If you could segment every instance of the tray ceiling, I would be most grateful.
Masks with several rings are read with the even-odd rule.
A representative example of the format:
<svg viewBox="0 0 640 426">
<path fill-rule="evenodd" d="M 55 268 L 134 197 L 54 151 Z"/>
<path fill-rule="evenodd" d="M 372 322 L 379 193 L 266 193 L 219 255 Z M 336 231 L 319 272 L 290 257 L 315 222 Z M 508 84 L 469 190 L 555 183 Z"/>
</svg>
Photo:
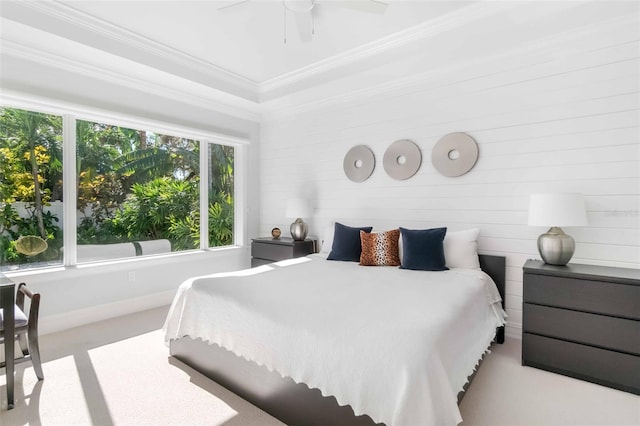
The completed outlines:
<svg viewBox="0 0 640 426">
<path fill-rule="evenodd" d="M 63 1 L 65 5 L 110 24 L 115 25 L 137 35 L 177 50 L 243 77 L 255 83 L 261 83 L 334 56 L 451 12 L 470 3 L 461 1 L 390 1 L 384 13 L 379 14 L 356 10 L 344 6 L 345 1 L 329 0 L 318 0 L 314 8 L 315 32 L 310 42 L 301 42 L 293 14 L 286 13 L 286 44 L 284 43 L 285 29 L 285 10 L 281 0 L 253 0 L 227 8 L 218 9 L 238 1 L 171 1 L 141 0 L 131 1 L 109 0 L 93 0 L 89 1 Z"/>
<path fill-rule="evenodd" d="M 107 61 L 120 70 L 127 66 L 147 67 L 152 74 L 158 71 L 252 103 L 261 103 L 347 76 L 357 67 L 369 69 L 388 63 L 390 59 L 381 53 L 397 52 L 398 47 L 437 32 L 440 28 L 451 29 L 461 22 L 476 19 L 478 10 L 472 7 L 481 3 L 470 1 L 409 1 L 389 0 L 383 13 L 372 13 L 354 9 L 347 5 L 380 0 L 317 0 L 314 9 L 314 34 L 310 42 L 301 41 L 294 15 L 285 11 L 282 0 L 250 0 L 224 9 L 238 1 L 197 0 L 193 1 L 159 0 L 3 0 L 0 4 L 3 49 L 6 54 L 36 57 L 39 50 L 45 56 L 57 56 L 62 61 L 74 61 L 81 67 L 100 67 Z"/>
</svg>

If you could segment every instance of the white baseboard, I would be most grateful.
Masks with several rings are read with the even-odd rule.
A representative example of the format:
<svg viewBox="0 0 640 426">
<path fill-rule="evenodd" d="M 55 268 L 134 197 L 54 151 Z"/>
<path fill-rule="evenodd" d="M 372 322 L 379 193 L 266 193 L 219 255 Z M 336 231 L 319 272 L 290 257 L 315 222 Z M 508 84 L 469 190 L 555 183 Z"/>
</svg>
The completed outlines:
<svg viewBox="0 0 640 426">
<path fill-rule="evenodd" d="M 165 291 L 166 292 L 156 293 L 142 297 L 115 302 L 111 303 L 49 316 L 39 317 L 39 334 L 42 335 L 53 333 L 96 322 L 154 308 L 170 304 L 176 292 L 175 290 Z"/>
</svg>

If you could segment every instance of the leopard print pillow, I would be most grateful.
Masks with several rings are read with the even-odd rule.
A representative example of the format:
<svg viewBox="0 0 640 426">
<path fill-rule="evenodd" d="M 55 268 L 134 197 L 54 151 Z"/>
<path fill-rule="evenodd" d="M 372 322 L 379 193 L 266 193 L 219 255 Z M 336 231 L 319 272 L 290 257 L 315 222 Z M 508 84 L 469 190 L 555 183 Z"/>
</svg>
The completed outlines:
<svg viewBox="0 0 640 426">
<path fill-rule="evenodd" d="M 380 233 L 367 233 L 360 231 L 361 244 L 362 248 L 360 259 L 360 265 L 367 266 L 399 266 L 401 262 L 399 256 L 399 241 L 400 231 L 397 229 Z"/>
</svg>

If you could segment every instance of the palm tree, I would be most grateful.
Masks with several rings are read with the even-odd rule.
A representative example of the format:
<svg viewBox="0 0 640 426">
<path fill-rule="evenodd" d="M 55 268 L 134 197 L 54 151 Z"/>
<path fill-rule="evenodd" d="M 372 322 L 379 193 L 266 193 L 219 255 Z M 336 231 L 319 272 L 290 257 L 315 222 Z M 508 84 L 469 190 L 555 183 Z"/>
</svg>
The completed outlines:
<svg viewBox="0 0 640 426">
<path fill-rule="evenodd" d="M 28 162 L 24 170 L 30 170 L 34 187 L 33 193 L 34 213 L 41 238 L 46 239 L 47 237 L 43 219 L 43 211 L 44 203 L 43 198 L 44 190 L 43 185 L 48 185 L 51 193 L 58 183 L 48 175 L 52 172 L 60 172 L 62 164 L 61 158 L 60 139 L 62 124 L 61 117 L 40 113 L 11 108 L 3 108 L 1 111 L 3 128 L 2 135 L 6 142 L 12 142 L 12 149 L 16 151 L 23 151 Z M 41 147 L 46 151 L 48 159 L 47 163 L 41 165 L 38 160 L 42 153 Z M 42 172 L 43 167 L 47 173 L 46 177 Z"/>
<path fill-rule="evenodd" d="M 209 157 L 210 161 L 209 168 L 209 184 L 212 192 L 217 193 L 221 193 L 233 195 L 234 175 L 234 147 L 215 144 L 209 144 Z"/>
<path fill-rule="evenodd" d="M 199 147 L 197 142 L 187 139 L 164 135 L 159 135 L 146 131 L 145 135 L 148 139 L 142 147 L 133 151 L 123 153 L 119 160 L 121 165 L 116 171 L 120 174 L 130 175 L 135 183 L 147 182 L 158 177 L 171 177 L 181 180 L 190 180 L 196 178 L 199 174 Z"/>
</svg>

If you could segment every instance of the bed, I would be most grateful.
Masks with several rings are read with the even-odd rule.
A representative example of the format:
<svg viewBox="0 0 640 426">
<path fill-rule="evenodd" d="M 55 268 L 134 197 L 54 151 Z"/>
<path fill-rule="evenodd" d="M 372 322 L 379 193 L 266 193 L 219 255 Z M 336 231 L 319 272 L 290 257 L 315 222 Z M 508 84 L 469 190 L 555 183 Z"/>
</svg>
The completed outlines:
<svg viewBox="0 0 640 426">
<path fill-rule="evenodd" d="M 454 425 L 462 421 L 458 407 L 458 399 L 492 342 L 504 340 L 504 303 L 505 257 L 479 255 L 481 270 L 454 269 L 440 272 L 413 271 L 381 267 L 364 267 L 352 262 L 331 262 L 322 255 L 313 255 L 242 271 L 192 278 L 181 285 L 170 310 L 164 329 L 171 356 L 194 368 L 287 424 L 411 425 L 416 424 Z"/>
</svg>

